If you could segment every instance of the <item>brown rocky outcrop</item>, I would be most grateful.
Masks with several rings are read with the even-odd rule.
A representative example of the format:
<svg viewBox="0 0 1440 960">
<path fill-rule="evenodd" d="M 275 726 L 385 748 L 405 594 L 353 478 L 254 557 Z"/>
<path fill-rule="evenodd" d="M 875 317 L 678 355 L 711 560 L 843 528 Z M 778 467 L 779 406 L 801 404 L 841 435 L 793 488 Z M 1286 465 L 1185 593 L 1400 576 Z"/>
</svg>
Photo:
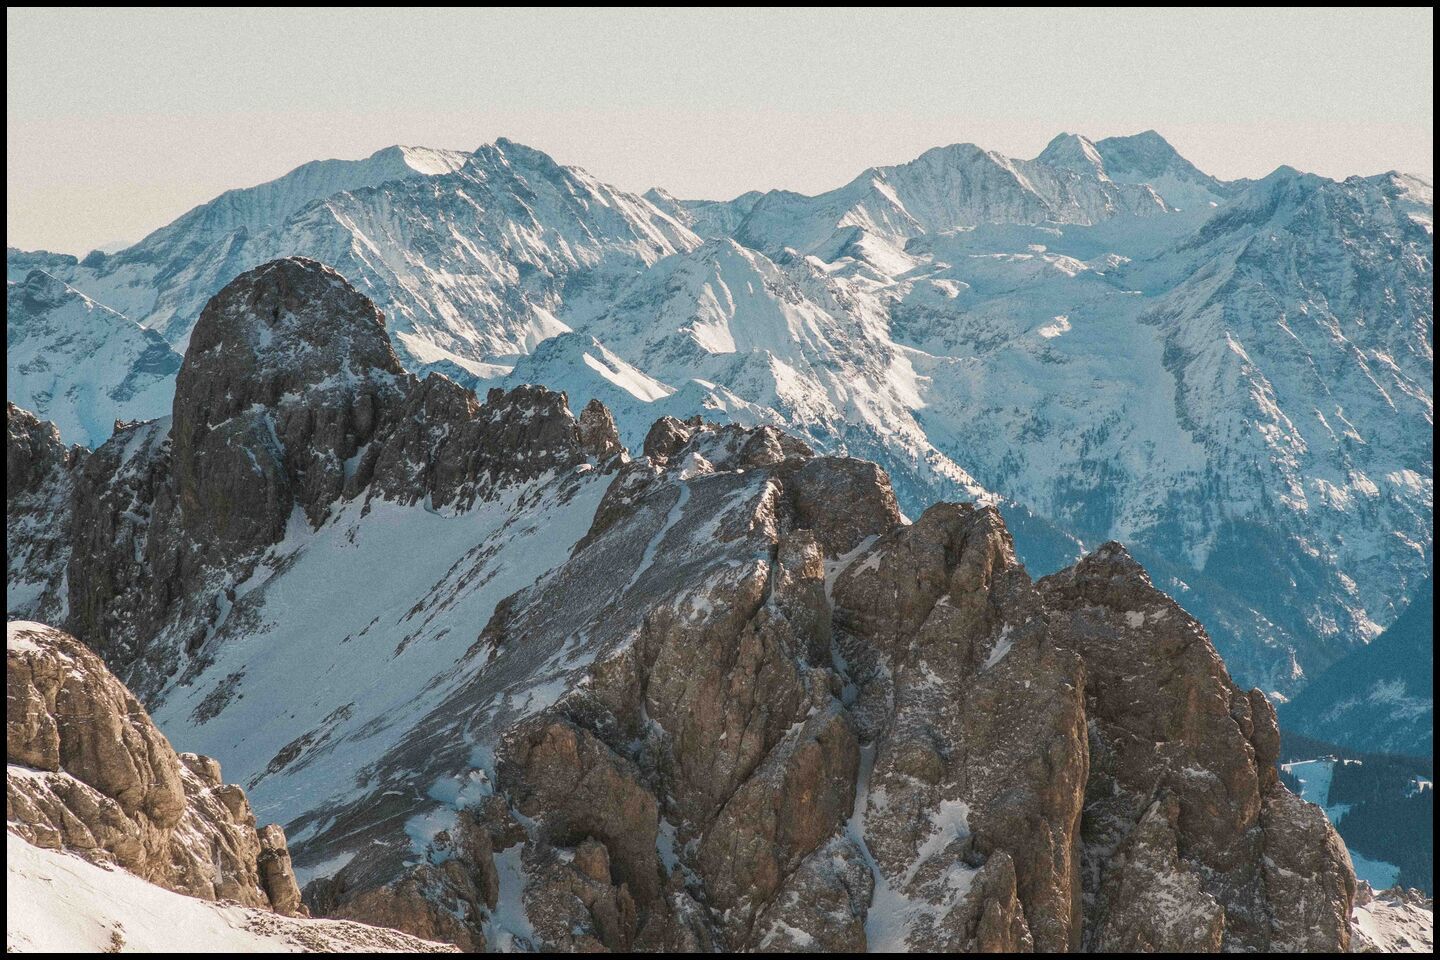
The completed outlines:
<svg viewBox="0 0 1440 960">
<path fill-rule="evenodd" d="M 885 805 L 870 804 L 867 832 L 878 866 L 902 893 L 930 905 L 911 937 L 912 946 L 941 950 L 962 950 L 978 932 L 979 918 L 990 915 L 985 937 L 1051 951 L 1075 948 L 1081 927 L 1076 830 L 1088 761 L 1084 740 L 1083 665 L 1057 642 L 1055 627 L 1014 553 L 1013 545 L 994 509 L 942 504 L 931 508 L 911 526 L 896 526 L 846 568 L 834 585 L 836 620 L 863 685 L 859 703 L 876 719 L 875 762 L 868 793 L 883 791 Z M 1006 879 L 975 873 L 999 851 L 1006 853 Z M 968 883 L 973 895 L 947 908 L 959 883 Z M 1025 905 L 1021 915 L 1000 923 L 1015 912 L 1012 895 Z"/>
<path fill-rule="evenodd" d="M 1063 641 L 1084 659 L 1092 768 L 1086 791 L 1082 835 L 1087 877 L 1108 920 L 1099 943 L 1138 943 L 1155 934 L 1153 916 L 1138 915 L 1134 876 L 1111 879 L 1109 863 L 1119 855 L 1122 873 L 1145 872 L 1147 858 L 1167 858 L 1175 845 L 1173 894 L 1193 913 L 1192 947 L 1209 944 L 1215 925 L 1222 925 L 1225 949 L 1290 950 L 1343 949 L 1348 940 L 1348 912 L 1355 885 L 1343 844 L 1318 809 L 1297 800 L 1279 781 L 1275 764 L 1280 741 L 1273 708 L 1259 690 L 1245 691 L 1234 685 L 1200 625 L 1152 584 L 1148 576 L 1120 545 L 1110 542 L 1070 569 L 1040 581 L 1048 605 L 1069 615 Z M 1118 913 L 1129 910 L 1143 930 L 1126 930 Z M 1155 896 L 1160 879 L 1145 883 Z M 1138 830 L 1148 841 L 1130 840 Z M 1159 931 L 1166 938 L 1180 931 Z"/>
<path fill-rule="evenodd" d="M 84 645 L 60 631 L 33 623 L 11 622 L 7 630 L 7 815 L 10 830 L 39 846 L 71 851 L 98 862 L 110 862 L 168 889 L 209 900 L 226 899 L 291 915 L 305 915 L 281 828 L 272 824 L 257 833 L 254 816 L 241 788 L 222 783 L 218 762 L 195 754 L 177 755 L 132 695 Z"/>
<path fill-rule="evenodd" d="M 820 458 L 765 432 L 664 420 L 650 434 L 653 455 L 621 468 L 569 564 L 543 586 L 502 603 L 475 649 L 503 672 L 523 648 L 583 632 L 601 653 L 569 698 L 499 740 L 497 796 L 487 810 L 517 836 L 532 941 L 563 949 L 939 950 L 952 951 L 1343 949 L 1353 879 L 1337 837 L 1319 812 L 1291 798 L 1272 772 L 1278 740 L 1264 696 L 1235 688 L 1202 631 L 1114 544 L 1038 585 L 1028 577 L 994 508 L 937 504 L 912 524 L 902 523 L 881 472 L 842 458 Z M 457 693 L 435 717 L 435 733 L 484 740 L 488 726 L 452 724 L 486 697 L 478 682 Z M 613 583 L 609 600 L 588 608 L 579 584 Z M 414 762 L 414 746 L 390 760 Z"/>
<path fill-rule="evenodd" d="M 207 303 L 193 331 L 177 380 L 172 422 L 176 492 L 186 533 L 226 555 L 278 539 L 294 502 L 316 523 L 344 488 L 347 462 L 379 427 L 379 408 L 397 389 L 403 370 L 387 338 L 380 310 L 330 268 L 301 257 L 270 262 L 239 276 Z"/>
</svg>

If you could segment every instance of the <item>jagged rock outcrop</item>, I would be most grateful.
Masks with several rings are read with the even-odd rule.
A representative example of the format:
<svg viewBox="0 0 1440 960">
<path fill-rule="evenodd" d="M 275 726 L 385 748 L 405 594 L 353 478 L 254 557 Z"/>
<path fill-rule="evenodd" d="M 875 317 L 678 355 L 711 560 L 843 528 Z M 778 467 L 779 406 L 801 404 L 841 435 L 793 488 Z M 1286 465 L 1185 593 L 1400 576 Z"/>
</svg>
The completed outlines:
<svg viewBox="0 0 1440 960">
<path fill-rule="evenodd" d="M 995 510 L 942 503 L 911 524 L 902 523 L 882 473 L 851 460 L 815 457 L 797 444 L 775 457 L 776 435 L 672 420 L 652 429 L 651 455 L 621 468 L 567 566 L 500 605 L 469 656 L 485 665 L 380 763 L 396 771 L 431 756 L 440 770 L 467 766 L 448 743 L 496 743 L 491 817 L 511 826 L 491 828 L 496 854 L 522 865 L 526 942 L 559 948 L 1053 950 L 1089 948 L 1344 949 L 1354 880 L 1342 846 L 1320 812 L 1290 797 L 1273 773 L 1277 732 L 1264 697 L 1235 689 L 1202 631 L 1113 544 L 1055 579 L 1031 583 Z M 501 708 L 496 680 L 578 635 L 594 655 L 556 705 L 531 716 Z M 361 850 L 334 882 L 375 869 L 374 855 Z M 619 592 L 592 599 L 584 586 L 599 579 Z"/>
<path fill-rule="evenodd" d="M 58 630 L 29 622 L 11 622 L 7 628 L 7 818 L 10 830 L 37 846 L 75 852 L 98 862 L 110 862 L 167 889 L 209 900 L 232 900 L 289 915 L 307 915 L 290 865 L 283 829 L 274 823 L 257 832 L 255 817 L 241 787 L 223 783 L 217 761 L 194 754 L 176 754 L 139 703 L 85 645 Z"/>
<path fill-rule="evenodd" d="M 379 310 L 334 271 L 314 261 L 292 258 L 261 265 L 230 283 L 207 304 L 195 326 L 177 378 L 171 428 L 173 473 L 183 532 L 189 541 L 205 543 L 221 563 L 280 538 L 294 505 L 317 523 L 350 477 L 347 465 L 380 424 L 379 407 L 398 392 L 403 370 L 390 345 Z"/>
<path fill-rule="evenodd" d="M 876 701 L 875 763 L 867 793 L 884 795 L 884 804 L 866 803 L 870 849 L 899 894 L 922 904 L 909 943 L 928 949 L 967 949 L 975 914 L 1014 911 L 1013 897 L 1025 905 L 1011 938 L 1050 952 L 1078 947 L 1081 921 L 1075 833 L 1087 767 L 1081 694 L 1085 678 L 1080 660 L 1058 641 L 1057 630 L 1015 555 L 998 514 L 993 509 L 941 504 L 931 508 L 913 524 L 892 527 L 835 581 L 834 600 L 862 685 L 860 699 Z M 956 885 L 985 890 L 997 868 L 1013 874 L 999 899 L 955 905 Z M 989 865 L 996 851 L 1005 851 L 1003 866 Z M 1046 689 L 1043 699 L 1027 691 Z"/>
<path fill-rule="evenodd" d="M 17 407 L 14 403 L 7 403 L 7 497 L 23 496 L 40 488 L 49 478 L 52 472 L 65 466 L 69 454 L 53 424 L 39 419 L 34 414 Z"/>
<path fill-rule="evenodd" d="M 1152 585 L 1146 573 L 1119 544 L 1109 543 L 1069 569 L 1039 582 L 1049 606 L 1070 615 L 1066 640 L 1086 664 L 1091 772 L 1086 790 L 1082 840 L 1085 874 L 1100 881 L 1099 904 L 1110 920 L 1098 933 L 1097 945 L 1140 944 L 1155 926 L 1153 916 L 1139 916 L 1132 888 L 1139 884 L 1156 894 L 1168 881 L 1152 875 L 1153 859 L 1178 846 L 1178 871 L 1169 870 L 1170 922 L 1193 924 L 1188 931 L 1166 931 L 1191 950 L 1211 944 L 1215 927 L 1223 927 L 1226 946 L 1270 950 L 1322 950 L 1344 942 L 1354 881 L 1339 837 L 1278 781 L 1279 734 L 1273 708 L 1263 694 L 1234 686 L 1199 623 Z M 1144 849 L 1122 853 L 1118 873 L 1103 866 L 1138 833 L 1152 836 Z M 1126 929 L 1125 910 L 1142 929 Z"/>
<path fill-rule="evenodd" d="M 67 614 L 65 571 L 70 553 L 70 536 L 74 497 L 71 471 L 76 461 L 83 456 L 81 448 L 65 448 L 54 425 L 7 402 L 7 616 L 47 621 L 61 621 Z"/>
<path fill-rule="evenodd" d="M 1273 771 L 1279 738 L 1268 701 L 1233 684 L 1204 632 L 1115 544 L 1036 584 L 1018 561 L 1009 531 L 994 506 L 938 503 L 907 523 L 885 472 L 865 460 L 824 456 L 779 431 L 664 418 L 651 427 L 641 458 L 624 457 L 607 410 L 593 403 L 576 419 L 563 395 L 530 385 L 480 398 L 445 378 L 397 374 L 377 335 L 378 315 L 320 264 L 293 261 L 247 273 L 206 308 L 192 350 L 229 339 L 267 364 L 195 357 L 214 371 L 177 396 L 174 419 L 130 427 L 62 473 L 76 483 L 67 588 L 77 633 L 137 684 L 167 728 L 223 750 L 260 808 L 285 824 L 315 912 L 378 922 L 473 949 L 808 950 L 1345 949 L 1355 881 L 1343 847 L 1320 811 L 1290 796 Z M 229 492 L 245 485 L 254 526 L 225 526 Z M 285 325 L 317 311 L 314 343 Z M 257 878 L 284 859 L 256 852 Z M 43 743 L 40 719 L 24 735 Z"/>
</svg>

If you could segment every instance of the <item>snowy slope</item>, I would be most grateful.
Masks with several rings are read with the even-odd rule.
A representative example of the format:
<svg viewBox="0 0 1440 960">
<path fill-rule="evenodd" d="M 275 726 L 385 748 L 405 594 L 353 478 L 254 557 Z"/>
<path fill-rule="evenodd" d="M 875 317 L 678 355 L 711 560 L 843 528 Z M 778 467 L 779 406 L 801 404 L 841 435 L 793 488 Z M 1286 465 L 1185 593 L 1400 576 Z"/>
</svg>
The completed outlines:
<svg viewBox="0 0 1440 960">
<path fill-rule="evenodd" d="M 801 260 L 786 268 L 728 238 L 664 260 L 625 285 L 601 312 L 571 316 L 578 333 L 554 340 L 520 361 L 503 383 L 540 382 L 565 391 L 576 410 L 594 396 L 612 408 L 625 440 L 635 446 L 658 415 L 703 416 L 749 425 L 773 423 L 824 449 L 844 450 L 875 460 L 890 469 L 904 502 L 918 506 L 943 496 L 953 499 L 995 499 L 954 460 L 936 449 L 915 415 L 923 385 L 915 354 L 889 337 L 884 304 L 865 288 L 838 280 L 817 260 Z"/>
<path fill-rule="evenodd" d="M 1211 208 L 1243 188 L 1243 184 L 1222 181 L 1201 171 L 1183 157 L 1154 130 L 1134 135 L 1105 138 L 1095 142 L 1076 134 L 1062 134 L 1053 139 L 1036 159 L 1067 169 L 1091 174 L 1116 183 L 1149 185 L 1173 207 L 1185 210 Z"/>
<path fill-rule="evenodd" d="M 225 757 L 228 770 L 242 781 L 258 810 L 289 824 L 318 808 L 352 802 L 369 793 L 368 765 L 403 742 L 419 721 L 471 678 L 467 653 L 502 598 L 535 582 L 561 563 L 587 529 L 609 479 L 591 472 L 508 491 L 500 499 L 460 514 L 383 502 L 353 504 L 314 532 L 298 516 L 285 540 L 268 550 L 255 575 L 235 588 L 236 613 L 215 632 L 214 653 L 201 672 L 170 688 L 152 711 L 160 727 L 200 751 Z M 312 828 L 290 836 L 302 882 L 307 880 L 304 850 Z M 530 709 L 546 706 L 547 694 L 536 691 Z"/>
<path fill-rule="evenodd" d="M 393 145 L 359 161 L 329 160 L 309 162 L 274 180 L 252 187 L 231 190 L 190 211 L 131 246 L 110 256 L 94 253 L 79 261 L 72 257 L 53 257 L 40 265 L 65 280 L 78 282 L 86 293 L 145 326 L 164 330 L 163 318 L 173 313 L 186 285 L 196 282 L 194 272 L 186 269 L 193 261 L 216 258 L 217 248 L 236 258 L 247 237 L 270 230 L 308 205 L 341 192 L 376 186 L 389 182 L 452 172 L 464 163 L 465 153 Z M 9 257 L 8 277 L 15 281 L 17 267 L 22 269 L 30 257 L 17 251 Z M 244 268 L 237 259 L 226 277 L 212 278 L 220 287 Z"/>
<path fill-rule="evenodd" d="M 94 447 L 111 435 L 115 419 L 149 419 L 167 414 L 173 393 L 173 379 L 181 360 L 161 336 L 138 325 L 41 270 L 33 269 L 21 280 L 7 283 L 7 394 L 57 425 L 65 439 Z"/>
<path fill-rule="evenodd" d="M 271 183 L 225 194 L 112 257 L 91 257 L 60 271 L 61 278 L 144 326 L 159 331 L 181 351 L 202 305 L 243 270 L 284 255 L 306 255 L 336 267 L 382 306 L 397 346 L 415 367 L 448 360 L 473 373 L 490 372 L 485 362 L 522 353 L 543 339 L 568 329 L 556 316 L 564 294 L 584 300 L 583 290 L 593 285 L 603 294 L 613 272 L 631 272 L 697 242 L 694 235 L 644 200 L 611 188 L 579 169 L 562 167 L 540 152 L 503 139 L 470 153 L 390 147 L 363 161 L 310 163 Z M 34 258 L 18 254 L 10 258 L 14 269 Z"/>
<path fill-rule="evenodd" d="M 1156 217 L 1169 209 L 1162 198 L 1147 185 L 1118 184 L 1091 171 L 1054 166 L 1041 157 L 1031 161 L 1011 159 L 969 143 L 936 148 L 905 164 L 869 169 L 847 185 L 813 197 L 775 190 L 753 201 L 747 196 L 734 201 L 749 208 L 732 233 L 741 242 L 773 255 L 788 247 L 807 254 L 820 250 L 839 231 L 854 227 L 896 243 L 923 234 L 996 223 L 1095 223 L 1118 216 Z M 723 224 L 724 220 L 711 214 L 705 217 L 707 223 Z"/>
<path fill-rule="evenodd" d="M 262 909 L 187 897 L 149 883 L 121 869 L 93 864 L 74 855 L 35 847 L 7 831 L 7 951 L 18 953 L 144 953 L 455 952 L 454 948 L 413 938 L 395 931 L 348 921 L 290 918 Z"/>
<path fill-rule="evenodd" d="M 1352 952 L 1411 953 L 1432 953 L 1434 927 L 1433 900 L 1388 891 L 1363 893 L 1358 899 L 1352 915 Z"/>
</svg>

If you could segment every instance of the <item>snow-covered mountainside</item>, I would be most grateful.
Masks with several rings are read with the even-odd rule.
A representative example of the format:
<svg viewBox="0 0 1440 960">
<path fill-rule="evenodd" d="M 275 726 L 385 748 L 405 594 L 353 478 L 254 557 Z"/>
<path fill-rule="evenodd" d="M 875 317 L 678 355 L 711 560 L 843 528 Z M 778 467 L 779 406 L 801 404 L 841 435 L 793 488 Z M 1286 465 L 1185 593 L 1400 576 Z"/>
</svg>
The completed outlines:
<svg viewBox="0 0 1440 960">
<path fill-rule="evenodd" d="M 905 521 L 886 473 L 865 460 L 822 455 L 778 429 L 659 419 L 631 459 L 606 408 L 593 402 L 576 419 L 560 394 L 531 386 L 477 396 L 437 374 L 421 380 L 401 370 L 375 306 L 324 265 L 295 257 L 249 270 L 207 303 L 191 335 L 170 418 L 125 427 L 97 451 L 69 450 L 34 418 L 12 410 L 11 462 L 23 467 L 11 514 L 64 500 L 76 521 L 65 529 L 18 525 L 28 551 L 67 572 L 26 582 L 25 603 L 54 611 L 144 699 L 167 735 L 220 758 L 262 816 L 283 822 L 312 912 L 373 922 L 473 949 L 1343 950 L 1350 945 L 1355 880 L 1345 848 L 1319 809 L 1298 800 L 1279 779 L 1276 715 L 1264 694 L 1235 685 L 1201 627 L 1116 543 L 1038 582 L 1024 570 L 999 512 L 985 505 L 939 503 Z M 791 318 L 819 337 L 824 325 L 802 311 Z"/>
<path fill-rule="evenodd" d="M 9 396 L 22 398 L 38 413 L 57 425 L 68 440 L 94 447 L 110 437 L 116 419 L 150 419 L 164 414 L 169 408 L 180 359 L 164 338 L 103 306 L 40 269 L 33 269 L 20 280 L 7 283 L 7 389 Z"/>
<path fill-rule="evenodd" d="M 218 199 L 116 256 L 74 259 L 11 252 L 11 274 L 40 267 L 183 348 L 202 305 L 234 275 L 276 255 L 303 254 L 330 264 L 381 307 L 403 364 L 486 386 L 537 383 L 565 390 L 575 411 L 596 397 L 611 408 L 632 451 L 660 414 L 782 426 L 822 451 L 870 457 L 887 468 L 903 509 L 914 515 L 938 497 L 998 503 L 1032 568 L 1047 573 L 1108 538 L 1122 539 L 1203 621 L 1239 676 L 1286 695 L 1391 623 L 1428 580 L 1433 564 L 1433 248 L 1430 186 L 1399 174 L 1334 182 L 1283 168 L 1262 181 L 1222 182 L 1197 170 L 1155 132 L 1096 140 L 1061 134 L 1037 158 L 1020 161 L 964 144 L 941 148 L 815 197 L 776 191 L 705 203 L 627 194 L 503 139 L 466 155 L 394 149 L 329 173 L 305 171 Z M 22 407 L 42 398 L 11 393 Z"/>
<path fill-rule="evenodd" d="M 1118 184 L 1149 185 L 1174 208 L 1184 209 L 1213 207 L 1246 186 L 1243 182 L 1226 182 L 1204 173 L 1180 155 L 1156 132 L 1152 130 L 1131 136 L 1105 138 L 1095 142 L 1075 134 L 1062 134 L 1056 137 L 1036 159 L 1054 166 L 1094 175 Z"/>
<path fill-rule="evenodd" d="M 1422 589 L 1432 564 L 1433 459 L 1431 241 L 1394 178 L 1333 182 L 1284 171 L 1266 181 L 1219 190 L 1204 212 L 1114 218 L 1097 224 L 981 225 L 904 240 L 824 220 L 847 238 L 818 257 L 787 253 L 777 261 L 725 238 L 660 263 L 628 284 L 602 313 L 568 317 L 576 332 L 523 358 L 506 382 L 544 382 L 566 389 L 573 403 L 598 397 L 614 408 L 625 439 L 633 445 L 652 411 L 783 425 L 823 449 L 847 449 L 885 464 L 907 510 L 942 496 L 991 497 L 1042 522 L 1018 532 L 1023 556 L 1043 570 L 1065 543 L 1123 539 L 1196 609 L 1238 671 L 1273 690 L 1288 691 L 1372 635 Z M 1195 182 L 1177 157 L 1173 177 Z"/>
<path fill-rule="evenodd" d="M 1154 217 L 1171 210 L 1150 185 L 1116 183 L 1099 171 L 1051 164 L 1043 154 L 1032 161 L 1014 160 L 968 143 L 932 149 L 905 165 L 868 169 L 848 185 L 814 197 L 773 190 L 756 201 L 732 234 L 739 240 L 771 255 L 789 248 L 829 260 L 855 230 L 897 245 L 914 236 L 988 224 L 1097 223 L 1116 217 Z"/>
<path fill-rule="evenodd" d="M 491 362 L 523 353 L 542 340 L 568 329 L 556 316 L 565 301 L 601 297 L 617 279 L 698 242 L 693 234 L 640 198 L 611 188 L 580 170 L 560 166 L 541 152 L 502 139 L 468 154 L 392 146 L 363 161 L 310 163 L 271 183 L 225 194 L 113 256 L 93 255 L 67 265 L 42 257 L 56 275 L 183 349 L 201 308 L 219 289 L 244 270 L 279 256 L 301 254 L 331 264 L 383 305 L 397 349 L 413 368 L 444 362 L 473 375 L 491 371 Z M 13 255 L 12 272 L 37 256 Z"/>
</svg>

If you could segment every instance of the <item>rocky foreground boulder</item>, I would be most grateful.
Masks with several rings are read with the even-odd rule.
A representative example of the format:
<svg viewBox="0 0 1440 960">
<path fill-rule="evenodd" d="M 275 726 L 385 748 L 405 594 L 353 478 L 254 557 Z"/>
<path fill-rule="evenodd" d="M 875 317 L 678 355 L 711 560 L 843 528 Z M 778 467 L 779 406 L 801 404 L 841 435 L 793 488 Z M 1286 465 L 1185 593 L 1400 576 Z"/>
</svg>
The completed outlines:
<svg viewBox="0 0 1440 960">
<path fill-rule="evenodd" d="M 223 782 L 218 761 L 192 753 L 177 754 L 135 698 L 83 644 L 59 630 L 24 621 L 7 624 L 7 818 L 10 830 L 39 847 L 75 852 L 93 861 L 113 863 L 160 887 L 208 900 L 231 900 L 288 915 L 307 915 L 291 866 L 283 829 L 275 823 L 259 829 L 243 788 Z"/>
<path fill-rule="evenodd" d="M 865 460 L 820 456 L 780 431 L 661 419 L 631 460 L 598 403 L 574 417 L 564 396 L 533 386 L 479 398 L 438 375 L 419 382 L 391 364 L 377 312 L 326 267 L 296 259 L 251 270 L 215 297 L 197 324 L 170 420 L 123 426 L 100 450 L 67 452 L 16 411 L 10 436 L 28 455 L 23 508 L 46 499 L 69 504 L 68 526 L 7 523 L 33 555 L 64 559 L 65 577 L 35 577 L 23 603 L 68 612 L 63 623 L 141 693 L 166 731 L 221 755 L 265 815 L 284 823 L 312 912 L 379 923 L 474 950 L 1346 950 L 1356 882 L 1344 847 L 1318 808 L 1300 802 L 1277 780 L 1275 713 L 1261 692 L 1236 687 L 1199 624 L 1159 590 L 1120 544 L 1106 544 L 1075 566 L 1035 583 L 1020 563 L 999 512 L 986 505 L 940 503 L 906 521 L 884 472 Z"/>
</svg>

